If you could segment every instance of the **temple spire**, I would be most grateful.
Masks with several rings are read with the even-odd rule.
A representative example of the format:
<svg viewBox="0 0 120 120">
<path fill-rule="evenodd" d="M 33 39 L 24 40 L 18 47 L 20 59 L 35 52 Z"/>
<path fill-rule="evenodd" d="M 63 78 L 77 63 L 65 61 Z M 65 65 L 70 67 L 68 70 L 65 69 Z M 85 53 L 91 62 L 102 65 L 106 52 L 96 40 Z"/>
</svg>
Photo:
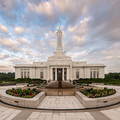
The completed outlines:
<svg viewBox="0 0 120 120">
<path fill-rule="evenodd" d="M 58 52 L 59 51 L 63 52 L 63 48 L 62 39 L 62 31 L 60 30 L 60 26 L 59 24 L 59 28 L 57 32 L 57 46 L 56 51 Z"/>
<path fill-rule="evenodd" d="M 58 25 L 59 29 L 60 31 L 60 25 Z"/>
</svg>

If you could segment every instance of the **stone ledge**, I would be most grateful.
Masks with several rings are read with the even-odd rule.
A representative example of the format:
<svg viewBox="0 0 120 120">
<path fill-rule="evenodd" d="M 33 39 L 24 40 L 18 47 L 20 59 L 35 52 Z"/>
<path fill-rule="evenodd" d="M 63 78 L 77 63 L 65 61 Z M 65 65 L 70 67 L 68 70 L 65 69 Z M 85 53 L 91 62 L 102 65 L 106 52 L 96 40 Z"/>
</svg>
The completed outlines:
<svg viewBox="0 0 120 120">
<path fill-rule="evenodd" d="M 36 108 L 37 108 L 37 107 L 41 101 L 42 101 L 45 96 L 45 92 L 41 92 L 34 97 L 32 98 L 22 98 L 13 96 L 6 94 L 6 90 L 0 90 L 0 100 L 4 102 L 9 104 L 23 107 Z"/>
<path fill-rule="evenodd" d="M 98 98 L 89 98 L 80 92 L 76 92 L 75 95 L 84 106 L 86 108 L 91 108 L 102 107 L 112 105 L 120 102 L 120 90 L 116 90 L 116 93 L 114 95 Z"/>
</svg>

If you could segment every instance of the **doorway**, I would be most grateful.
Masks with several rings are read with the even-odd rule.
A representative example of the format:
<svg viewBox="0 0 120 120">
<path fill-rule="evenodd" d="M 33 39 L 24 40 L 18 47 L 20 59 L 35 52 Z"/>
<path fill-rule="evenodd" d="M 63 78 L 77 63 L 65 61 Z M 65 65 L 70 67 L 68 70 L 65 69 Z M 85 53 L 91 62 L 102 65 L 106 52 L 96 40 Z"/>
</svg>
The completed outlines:
<svg viewBox="0 0 120 120">
<path fill-rule="evenodd" d="M 62 81 L 62 68 L 58 68 L 57 71 L 57 81 Z"/>
</svg>

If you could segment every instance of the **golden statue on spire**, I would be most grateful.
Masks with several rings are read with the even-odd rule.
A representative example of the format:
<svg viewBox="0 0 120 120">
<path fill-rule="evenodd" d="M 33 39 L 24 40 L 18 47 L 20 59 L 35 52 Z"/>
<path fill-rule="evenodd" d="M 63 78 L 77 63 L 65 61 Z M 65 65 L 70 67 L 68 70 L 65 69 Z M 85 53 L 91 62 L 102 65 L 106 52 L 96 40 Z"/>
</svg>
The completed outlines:
<svg viewBox="0 0 120 120">
<path fill-rule="evenodd" d="M 58 25 L 59 29 L 60 31 L 60 25 Z"/>
</svg>

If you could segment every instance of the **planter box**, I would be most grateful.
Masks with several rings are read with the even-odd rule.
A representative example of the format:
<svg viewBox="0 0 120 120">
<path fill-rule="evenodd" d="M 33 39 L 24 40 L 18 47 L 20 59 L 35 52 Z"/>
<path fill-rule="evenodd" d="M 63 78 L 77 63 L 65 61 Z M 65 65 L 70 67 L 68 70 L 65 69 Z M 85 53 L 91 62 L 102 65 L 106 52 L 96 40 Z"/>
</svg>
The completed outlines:
<svg viewBox="0 0 120 120">
<path fill-rule="evenodd" d="M 112 105 L 116 103 L 120 102 L 120 90 L 116 90 L 116 93 L 113 95 L 104 97 L 96 98 L 89 98 L 80 92 L 76 92 L 75 95 L 78 99 L 79 101 L 80 99 L 80 101 L 84 106 L 86 108 L 93 108 L 107 106 Z"/>
<path fill-rule="evenodd" d="M 43 99 L 45 96 L 45 92 L 41 92 L 34 97 L 32 98 L 22 98 L 13 96 L 6 94 L 6 90 L 1 90 L 0 93 L 0 97 L 1 101 L 2 101 L 9 104 L 23 107 L 36 108 L 37 108 L 37 107 Z"/>
<path fill-rule="evenodd" d="M 23 89 L 27 89 L 30 88 L 31 90 L 35 88 L 36 90 L 37 88 L 37 86 L 31 86 L 33 87 L 28 86 L 24 86 Z"/>
</svg>

